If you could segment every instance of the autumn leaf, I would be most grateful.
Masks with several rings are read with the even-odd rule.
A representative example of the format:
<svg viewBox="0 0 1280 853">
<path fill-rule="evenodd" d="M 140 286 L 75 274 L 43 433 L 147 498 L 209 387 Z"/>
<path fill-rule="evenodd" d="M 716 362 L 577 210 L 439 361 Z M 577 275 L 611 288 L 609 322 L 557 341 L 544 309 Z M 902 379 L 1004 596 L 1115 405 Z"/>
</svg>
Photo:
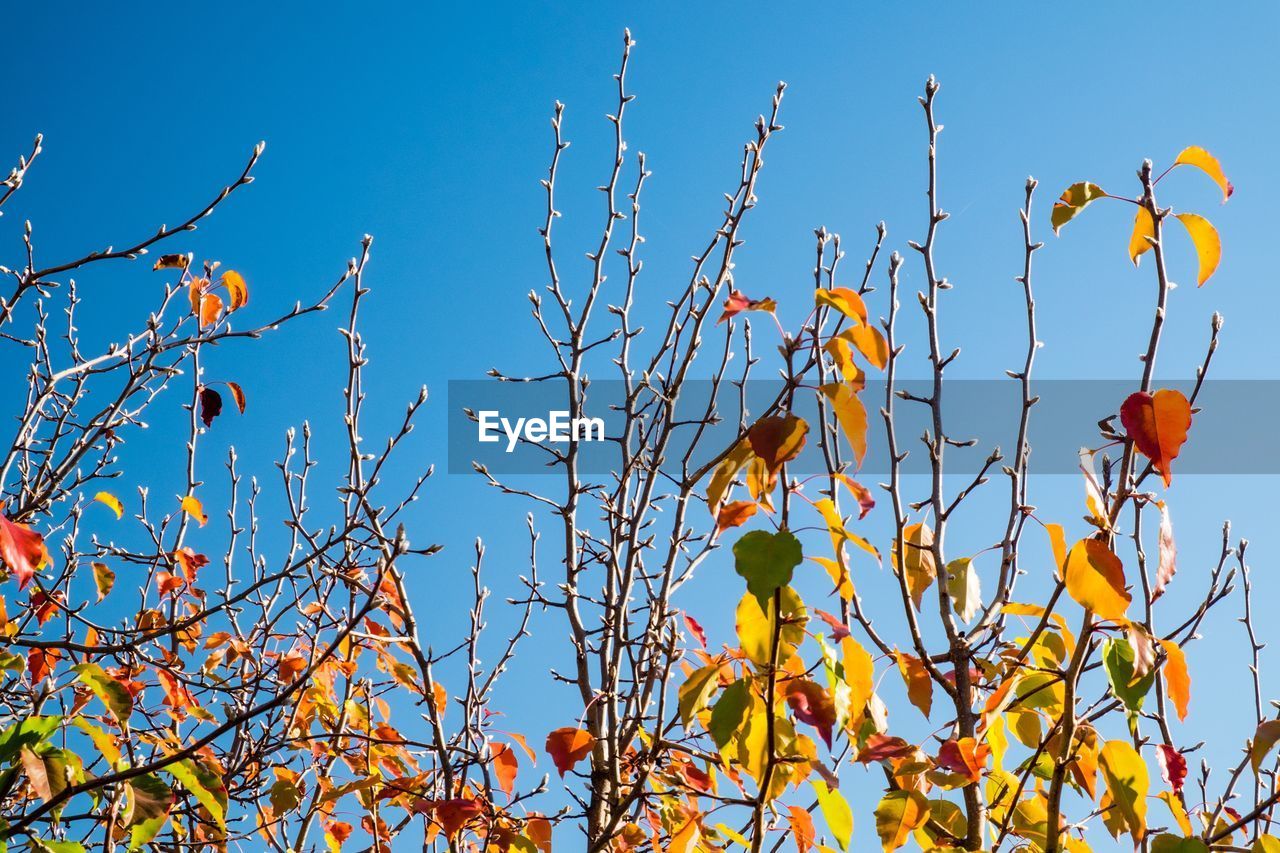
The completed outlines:
<svg viewBox="0 0 1280 853">
<path fill-rule="evenodd" d="M 187 495 L 181 499 L 181 510 L 197 521 L 200 527 L 206 526 L 209 517 L 205 514 L 201 503 L 198 499 L 191 495 Z"/>
<path fill-rule="evenodd" d="M 820 389 L 830 405 L 840 427 L 849 443 L 854 455 L 855 464 L 860 467 L 867 453 L 867 436 L 868 424 L 866 410 L 855 389 L 848 383 L 837 382 L 822 385 Z"/>
<path fill-rule="evenodd" d="M 223 303 L 221 298 L 217 294 L 211 293 L 205 293 L 201 295 L 200 312 L 200 327 L 203 328 L 207 326 L 212 325 L 216 322 L 223 309 Z"/>
<path fill-rule="evenodd" d="M 795 843 L 798 853 L 807 853 L 814 846 L 816 839 L 816 829 L 811 815 L 806 809 L 800 806 L 793 805 L 787 807 L 788 815 L 788 821 L 791 830 L 792 838 Z"/>
<path fill-rule="evenodd" d="M 1218 160 L 1204 148 L 1197 146 L 1191 146 L 1182 150 L 1175 160 L 1175 165 L 1189 165 L 1204 171 L 1220 188 L 1223 195 L 1222 200 L 1224 205 L 1234 192 L 1234 187 L 1226 177 Z"/>
<path fill-rule="evenodd" d="M 1134 840 L 1135 844 L 1140 843 L 1146 831 L 1146 798 L 1148 794 L 1149 782 L 1146 764 L 1131 744 L 1121 740 L 1110 740 L 1101 748 L 1099 755 L 1099 766 L 1115 811 Z"/>
<path fill-rule="evenodd" d="M 949 739 L 942 744 L 937 755 L 937 765 L 964 778 L 969 783 L 979 783 L 992 748 L 986 744 L 978 744 L 972 736 L 959 739 Z"/>
<path fill-rule="evenodd" d="M 1139 264 L 1140 256 L 1150 250 L 1153 246 L 1152 242 L 1156 237 L 1153 217 L 1147 208 L 1140 204 L 1138 206 L 1128 248 L 1130 257 L 1135 266 Z"/>
<path fill-rule="evenodd" d="M 590 754 L 595 744 L 595 738 L 587 731 L 573 727 L 563 727 L 551 732 L 546 739 L 545 750 L 552 758 L 559 773 L 562 778 L 581 760 Z"/>
<path fill-rule="evenodd" d="M 718 749 L 722 750 L 727 746 L 745 718 L 746 712 L 751 703 L 750 684 L 748 680 L 744 679 L 734 682 L 724 689 L 713 707 L 708 724 L 708 729 Z"/>
<path fill-rule="evenodd" d="M 1174 215 L 1184 226 L 1191 238 L 1197 254 L 1199 267 L 1198 274 L 1198 286 L 1202 286 L 1215 272 L 1221 260 L 1221 239 L 1215 227 L 1204 217 L 1191 213 L 1183 213 Z"/>
<path fill-rule="evenodd" d="M 157 271 L 165 269 L 185 269 L 190 266 L 191 258 L 191 254 L 173 253 L 161 255 L 157 260 L 153 266 L 153 271 Z"/>
<path fill-rule="evenodd" d="M 755 423 L 749 431 L 747 437 L 754 454 L 762 459 L 771 472 L 779 469 L 781 465 L 795 458 L 804 447 L 809 427 L 807 423 L 801 418 L 789 414 L 784 416 L 774 416 L 763 418 Z"/>
<path fill-rule="evenodd" d="M 900 737 L 887 735 L 880 733 L 874 733 L 868 736 L 864 745 L 857 755 L 856 761 L 865 764 L 882 761 L 888 761 L 913 755 L 916 751 L 916 747 Z"/>
<path fill-rule="evenodd" d="M 785 530 L 774 533 L 758 530 L 744 534 L 733 547 L 736 573 L 746 579 L 748 589 L 758 600 L 762 609 L 767 609 L 770 605 L 774 592 L 790 583 L 794 570 L 803 560 L 800 542 L 793 534 Z"/>
<path fill-rule="evenodd" d="M 786 701 L 799 721 L 816 728 L 829 750 L 831 747 L 832 730 L 836 717 L 836 707 L 830 695 L 821 685 L 806 679 L 792 679 L 785 684 Z"/>
<path fill-rule="evenodd" d="M 232 396 L 235 405 L 240 414 L 244 414 L 246 407 L 246 396 L 241 386 L 235 382 L 227 381 L 226 384 Z"/>
<path fill-rule="evenodd" d="M 886 794 L 875 810 L 876 829 L 880 839 L 884 853 L 891 853 L 904 845 L 912 832 L 925 824 L 929 815 L 929 804 L 926 796 L 918 791 L 895 790 Z"/>
<path fill-rule="evenodd" d="M 744 501 L 731 502 L 722 506 L 717 515 L 715 534 L 718 535 L 728 529 L 743 526 L 758 510 L 758 504 L 754 501 Z"/>
<path fill-rule="evenodd" d="M 758 300 L 751 299 L 739 290 L 732 290 L 724 305 L 724 310 L 717 322 L 718 325 L 744 311 L 761 311 L 771 313 L 776 310 L 777 304 L 772 298 L 765 298 Z"/>
<path fill-rule="evenodd" d="M 969 622 L 981 606 L 981 588 L 980 577 L 970 558 L 960 558 L 947 563 L 947 590 L 956 613 L 965 623 Z"/>
<path fill-rule="evenodd" d="M 1098 185 L 1088 182 L 1079 182 L 1068 187 L 1062 194 L 1059 200 L 1055 202 L 1051 214 L 1051 223 L 1055 234 L 1059 233 L 1062 226 L 1080 213 L 1086 207 L 1094 201 L 1108 194 Z"/>
<path fill-rule="evenodd" d="M 1152 593 L 1152 602 L 1159 598 L 1164 592 L 1176 572 L 1176 559 L 1177 551 L 1169 512 L 1165 501 L 1158 501 L 1158 505 L 1161 515 L 1158 537 L 1158 566 L 1156 583 Z"/>
<path fill-rule="evenodd" d="M 447 838 L 452 838 L 472 819 L 478 816 L 483 810 L 480 802 L 473 798 L 456 798 L 436 802 L 434 810 L 436 819 Z"/>
<path fill-rule="evenodd" d="M 1172 791 L 1176 794 L 1182 791 L 1188 770 L 1187 762 L 1184 756 L 1175 748 L 1166 744 L 1157 744 L 1157 758 L 1163 780 L 1170 785 Z"/>
<path fill-rule="evenodd" d="M 27 525 L 13 522 L 0 511 L 0 558 L 9 571 L 18 577 L 20 591 L 28 585 L 37 571 L 49 562 L 49 555 L 42 536 L 34 531 Z"/>
<path fill-rule="evenodd" d="M 689 728 L 697 714 L 706 708 L 709 701 L 718 686 L 720 667 L 717 663 L 695 670 L 678 689 L 678 708 L 683 726 Z"/>
<path fill-rule="evenodd" d="M 223 405 L 222 398 L 218 391 L 208 386 L 203 386 L 199 391 L 200 418 L 206 427 L 210 427 L 214 419 L 221 414 Z"/>
<path fill-rule="evenodd" d="M 233 270 L 228 270 L 222 273 L 220 281 L 227 291 L 229 296 L 229 311 L 234 311 L 248 303 L 248 290 L 243 275 Z"/>
<path fill-rule="evenodd" d="M 828 785 L 821 779 L 812 782 L 821 812 L 829 830 L 841 850 L 847 850 L 851 842 L 853 827 L 853 815 L 848 803 L 837 788 Z"/>
<path fill-rule="evenodd" d="M 1186 397 L 1178 390 L 1160 389 L 1154 393 L 1136 392 L 1126 399 L 1120 409 L 1120 417 L 1127 434 L 1134 442 L 1138 450 L 1151 461 L 1156 471 L 1161 474 L 1167 488 L 1171 482 L 1171 466 L 1186 440 L 1192 420 L 1191 407 Z"/>
<path fill-rule="evenodd" d="M 869 325 L 856 325 L 840 333 L 837 337 L 846 342 L 863 355 L 867 362 L 878 369 L 883 370 L 887 364 L 889 356 L 887 341 L 879 330 Z"/>
<path fill-rule="evenodd" d="M 829 289 L 820 288 L 815 291 L 815 305 L 820 308 L 825 306 L 835 310 L 846 317 L 866 325 L 868 317 L 867 309 L 860 295 L 855 291 L 846 287 L 834 287 Z"/>
<path fill-rule="evenodd" d="M 927 719 L 930 715 L 932 702 L 933 684 L 932 679 L 920 658 L 913 656 L 897 649 L 895 656 L 898 667 L 906 686 L 909 700 L 921 711 Z"/>
<path fill-rule="evenodd" d="M 1119 621 L 1124 619 L 1131 597 L 1125 588 L 1125 578 L 1121 562 L 1103 541 L 1095 539 L 1077 541 L 1066 558 L 1064 574 L 1067 593 L 1080 605 L 1105 620 Z"/>
<path fill-rule="evenodd" d="M 741 470 L 754 456 L 749 439 L 743 438 L 714 469 L 707 488 L 707 497 L 708 505 L 712 513 L 716 514 L 734 479 Z"/>
<path fill-rule="evenodd" d="M 1175 707 L 1180 721 L 1185 721 L 1189 709 L 1191 680 L 1184 652 L 1174 640 L 1161 640 L 1166 656 L 1163 672 L 1168 694 Z"/>
<path fill-rule="evenodd" d="M 896 573 L 903 573 L 907 581 L 908 589 L 915 607 L 920 608 L 924 592 L 932 585 L 937 576 L 937 570 L 932 551 L 934 536 L 932 529 L 925 523 L 915 523 L 904 528 L 902 533 L 905 555 L 905 560 L 898 553 L 898 542 L 894 540 L 892 554 L 892 563 Z"/>
<path fill-rule="evenodd" d="M 87 662 L 71 667 L 72 672 L 77 674 L 78 680 L 87 685 L 111 712 L 122 727 L 126 726 L 133 710 L 133 698 L 124 684 L 109 674 L 97 663 Z"/>
<path fill-rule="evenodd" d="M 508 797 L 512 795 L 519 764 L 518 757 L 512 748 L 505 744 L 491 744 L 491 762 L 500 788 Z"/>
<path fill-rule="evenodd" d="M 1251 766 L 1256 774 L 1259 770 L 1262 762 L 1280 737 L 1280 720 L 1268 720 L 1259 725 L 1254 735 L 1250 749 Z"/>
<path fill-rule="evenodd" d="M 106 564 L 99 562 L 93 562 L 91 565 L 98 596 L 97 600 L 100 602 L 110 593 L 114 585 L 116 574 Z"/>
<path fill-rule="evenodd" d="M 94 496 L 94 501 L 104 504 L 114 512 L 118 520 L 123 517 L 123 507 L 120 501 L 113 495 L 105 491 L 100 491 Z"/>
</svg>

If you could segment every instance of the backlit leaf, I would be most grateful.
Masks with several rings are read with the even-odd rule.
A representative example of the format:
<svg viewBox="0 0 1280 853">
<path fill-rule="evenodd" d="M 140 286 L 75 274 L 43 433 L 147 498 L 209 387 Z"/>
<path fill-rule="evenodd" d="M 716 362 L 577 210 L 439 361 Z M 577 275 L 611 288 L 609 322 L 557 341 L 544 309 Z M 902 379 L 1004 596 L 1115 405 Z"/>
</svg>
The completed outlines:
<svg viewBox="0 0 1280 853">
<path fill-rule="evenodd" d="M 1146 800 L 1149 788 L 1149 782 L 1146 764 L 1139 754 L 1129 742 L 1120 740 L 1110 740 L 1104 745 L 1099 754 L 1099 765 L 1114 809 L 1136 844 L 1140 843 L 1146 831 Z"/>
<path fill-rule="evenodd" d="M 1175 165 L 1189 165 L 1204 171 L 1221 188 L 1224 204 L 1234 192 L 1234 187 L 1226 177 L 1219 161 L 1204 148 L 1197 146 L 1192 146 L 1184 149 L 1180 152 L 1175 161 Z"/>
<path fill-rule="evenodd" d="M 1163 672 L 1168 695 L 1174 705 L 1180 720 L 1185 721 L 1189 709 L 1191 682 L 1190 676 L 1184 652 L 1174 640 L 1161 640 L 1166 656 Z"/>
<path fill-rule="evenodd" d="M 1140 256 L 1151 249 L 1153 245 L 1151 241 L 1155 238 L 1154 220 L 1146 206 L 1138 205 L 1133 228 L 1128 248 L 1130 257 L 1135 266 L 1139 264 Z"/>
<path fill-rule="evenodd" d="M 688 729 L 697 714 L 707 707 L 709 701 L 718 686 L 720 667 L 717 663 L 694 671 L 680 687 L 678 693 L 678 707 L 683 725 Z"/>
<path fill-rule="evenodd" d="M 823 384 L 820 389 L 827 399 L 842 431 L 849 443 L 857 466 L 861 466 L 867 452 L 867 434 L 868 424 L 866 410 L 854 387 L 845 382 Z"/>
<path fill-rule="evenodd" d="M 87 662 L 71 667 L 71 670 L 77 674 L 79 680 L 89 687 L 93 692 L 108 708 L 122 726 L 127 724 L 133 710 L 133 699 L 125 685 L 110 675 L 97 663 Z"/>
<path fill-rule="evenodd" d="M 1079 182 L 1068 187 L 1062 194 L 1059 200 L 1055 202 L 1051 214 L 1051 224 L 1056 235 L 1065 223 L 1071 220 L 1093 201 L 1106 195 L 1105 191 L 1098 185 L 1088 182 Z"/>
<path fill-rule="evenodd" d="M 226 270 L 221 277 L 221 283 L 226 287 L 229 297 L 229 311 L 234 311 L 248 303 L 248 290 L 244 279 L 241 274 L 233 270 Z"/>
<path fill-rule="evenodd" d="M 776 614 L 772 599 L 767 600 L 766 606 L 762 608 L 758 598 L 748 591 L 740 601 L 735 613 L 735 628 L 742 650 L 752 662 L 763 665 L 770 661 L 770 649 Z M 785 663 L 805 637 L 805 626 L 807 622 L 807 609 L 799 596 L 790 586 L 781 589 L 781 607 L 782 623 L 780 633 L 782 645 L 779 651 L 779 663 Z"/>
<path fill-rule="evenodd" d="M 1259 769 L 1262 762 L 1280 737 L 1280 720 L 1268 720 L 1259 725 L 1255 733 L 1250 750 L 1251 763 L 1255 774 Z"/>
<path fill-rule="evenodd" d="M 795 458 L 804 447 L 809 426 L 804 420 L 789 414 L 784 416 L 774 416 L 763 418 L 755 423 L 748 432 L 747 438 L 754 454 L 762 459 L 770 471 L 776 471 L 785 463 Z"/>
<path fill-rule="evenodd" d="M 1192 421 L 1191 407 L 1187 399 L 1179 390 L 1161 389 L 1153 393 L 1137 392 L 1129 396 L 1121 406 L 1120 417 L 1126 432 L 1141 453 L 1149 459 L 1168 487 L 1171 481 L 1171 466 L 1186 440 Z"/>
<path fill-rule="evenodd" d="M 980 577 L 970 558 L 960 558 L 947 563 L 947 589 L 956 613 L 967 624 L 981 606 L 981 590 Z"/>
<path fill-rule="evenodd" d="M 1171 521 L 1167 506 L 1164 501 L 1159 501 L 1158 505 L 1161 515 L 1158 538 L 1158 545 L 1159 557 L 1156 584 L 1152 593 L 1153 602 L 1162 595 L 1176 572 L 1176 557 L 1177 553 Z"/>
<path fill-rule="evenodd" d="M 104 491 L 100 491 L 95 495 L 94 500 L 103 504 L 111 509 L 119 520 L 123 515 L 123 507 L 120 501 L 113 495 Z"/>
<path fill-rule="evenodd" d="M 1067 591 L 1078 604 L 1105 620 L 1118 621 L 1124 619 L 1131 597 L 1125 588 L 1125 580 L 1122 563 L 1102 540 L 1086 539 L 1076 543 L 1067 556 L 1064 577 Z"/>
<path fill-rule="evenodd" d="M 1169 786 L 1176 795 L 1182 791 L 1188 771 L 1188 766 L 1185 757 L 1174 747 L 1162 743 L 1157 745 L 1157 757 L 1162 777 Z"/>
<path fill-rule="evenodd" d="M 181 499 L 181 510 L 197 521 L 200 527 L 207 525 L 208 518 L 204 511 L 201 503 L 198 499 L 191 495 L 187 495 Z"/>
<path fill-rule="evenodd" d="M 735 571 L 747 581 L 748 590 L 759 600 L 762 609 L 766 608 L 775 591 L 789 584 L 795 567 L 801 563 L 803 556 L 799 540 L 789 531 L 784 530 L 776 533 L 765 531 L 752 531 L 741 537 L 733 547 Z"/>
<path fill-rule="evenodd" d="M 884 853 L 891 853 L 904 845 L 913 831 L 926 823 L 929 815 L 929 804 L 926 796 L 918 791 L 895 790 L 886 794 L 875 810 L 876 829 L 880 839 Z"/>
<path fill-rule="evenodd" d="M 717 514 L 719 507 L 738 473 L 754 456 L 749 440 L 743 438 L 715 468 L 710 479 L 707 490 L 708 505 L 713 515 Z"/>
<path fill-rule="evenodd" d="M 771 313 L 775 311 L 777 306 L 775 300 L 767 298 L 756 300 L 750 298 L 740 291 L 733 289 L 725 302 L 723 312 L 717 321 L 717 325 L 734 316 L 744 311 L 762 311 Z"/>
<path fill-rule="evenodd" d="M 1150 853 L 1208 853 L 1209 848 L 1201 838 L 1186 838 L 1166 833 L 1162 833 L 1153 838 L 1149 847 Z"/>
<path fill-rule="evenodd" d="M 1145 698 L 1154 684 L 1155 674 L 1149 671 L 1145 674 L 1140 676 L 1135 673 L 1135 653 L 1131 644 L 1122 639 L 1111 639 L 1106 642 L 1103 653 L 1103 664 L 1112 693 L 1123 705 L 1131 730 L 1135 729 Z"/>
<path fill-rule="evenodd" d="M 186 759 L 169 765 L 165 768 L 207 811 L 219 828 L 225 831 L 226 826 L 225 821 L 228 800 L 226 787 L 221 777 L 207 768 L 201 763 L 192 759 Z"/>
<path fill-rule="evenodd" d="M 596 739 L 587 731 L 573 727 L 563 727 L 551 732 L 546 739 L 545 750 L 552 758 L 559 773 L 562 778 L 580 761 L 592 752 Z"/>
<path fill-rule="evenodd" d="M 515 780 L 517 775 L 519 763 L 516 753 L 508 744 L 491 744 L 491 760 L 498 783 L 500 789 L 509 796 L 513 793 Z"/>
<path fill-rule="evenodd" d="M 20 590 L 27 586 L 37 571 L 49 562 L 49 555 L 42 536 L 25 524 L 13 522 L 0 511 L 0 559 L 8 570 L 17 576 Z"/>
<path fill-rule="evenodd" d="M 821 811 L 828 828 L 841 850 L 847 850 L 851 841 L 853 826 L 853 815 L 848 803 L 838 789 L 830 787 L 821 780 L 814 780 L 813 784 Z"/>
<path fill-rule="evenodd" d="M 821 685 L 806 679 L 790 679 L 785 686 L 786 701 L 799 721 L 816 728 L 829 750 L 831 746 L 832 729 L 836 719 L 836 708 L 831 696 Z"/>
<path fill-rule="evenodd" d="M 101 602 L 111 591 L 114 585 L 116 575 L 114 571 L 105 564 L 100 562 L 93 562 L 91 566 L 98 596 L 98 601 Z"/>
<path fill-rule="evenodd" d="M 820 307 L 826 306 L 833 309 L 847 317 L 862 324 L 866 324 L 868 317 L 867 309 L 860 295 L 855 291 L 846 287 L 835 287 L 830 289 L 820 288 L 815 291 L 815 306 Z"/>
<path fill-rule="evenodd" d="M 746 678 L 735 682 L 724 689 L 713 707 L 708 728 L 718 749 L 723 750 L 743 722 L 747 710 L 750 705 L 750 682 Z"/>
<path fill-rule="evenodd" d="M 237 383 L 229 381 L 225 383 L 231 393 L 234 402 L 240 414 L 244 414 L 246 407 L 246 398 L 242 387 Z"/>
<path fill-rule="evenodd" d="M 1202 286 L 1215 272 L 1221 260 L 1221 239 L 1215 227 L 1205 218 L 1193 213 L 1183 213 L 1174 215 L 1183 224 L 1191 238 L 1197 254 L 1199 267 L 1198 274 L 1198 286 Z"/>
<path fill-rule="evenodd" d="M 924 523 L 915 523 L 904 528 L 903 533 L 905 560 L 897 552 L 897 540 L 893 544 L 892 562 L 896 572 L 904 572 L 911 597 L 917 609 L 921 606 L 923 593 L 932 585 L 937 576 L 937 570 L 932 550 L 934 535 L 932 529 Z"/>
<path fill-rule="evenodd" d="M 728 529 L 739 527 L 746 523 L 758 510 L 758 504 L 754 501 L 744 501 L 731 502 L 722 506 L 717 514 L 716 527 L 715 531 L 717 535 Z"/>
<path fill-rule="evenodd" d="M 130 850 L 141 849 L 156 837 L 166 822 L 171 808 L 175 800 L 172 789 L 154 774 L 145 774 L 128 781 L 128 801 L 124 824 L 130 828 Z"/>
<path fill-rule="evenodd" d="M 928 718 L 931 711 L 933 688 L 932 679 L 923 663 L 919 658 L 897 649 L 895 655 L 898 667 L 906 686 L 909 700 Z"/>
</svg>

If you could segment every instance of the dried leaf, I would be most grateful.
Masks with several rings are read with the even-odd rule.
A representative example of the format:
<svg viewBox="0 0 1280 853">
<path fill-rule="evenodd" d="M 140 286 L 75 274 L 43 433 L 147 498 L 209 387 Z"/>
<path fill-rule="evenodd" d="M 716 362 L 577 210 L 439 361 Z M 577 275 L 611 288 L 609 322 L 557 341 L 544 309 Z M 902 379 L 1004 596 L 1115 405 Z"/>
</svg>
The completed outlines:
<svg viewBox="0 0 1280 853">
<path fill-rule="evenodd" d="M 229 311 L 234 311 L 248 303 L 248 291 L 247 286 L 241 274 L 233 270 L 226 270 L 221 277 L 221 283 L 226 287 L 229 297 Z"/>
<path fill-rule="evenodd" d="M 214 419 L 221 414 L 223 404 L 221 396 L 218 391 L 208 386 L 203 386 L 199 391 L 200 418 L 206 428 L 211 426 Z"/>
<path fill-rule="evenodd" d="M 717 322 L 718 325 L 744 311 L 762 311 L 770 313 L 774 312 L 777 306 L 775 300 L 767 298 L 756 300 L 750 298 L 740 291 L 733 289 L 724 304 L 724 310 Z"/>
<path fill-rule="evenodd" d="M 1161 474 L 1167 488 L 1171 482 L 1171 466 L 1186 440 L 1192 421 L 1191 407 L 1186 397 L 1179 391 L 1170 389 L 1159 389 L 1155 393 L 1137 392 L 1129 396 L 1121 406 L 1120 417 L 1127 434 L 1134 442 L 1138 450 L 1151 461 L 1156 471 Z"/>
</svg>

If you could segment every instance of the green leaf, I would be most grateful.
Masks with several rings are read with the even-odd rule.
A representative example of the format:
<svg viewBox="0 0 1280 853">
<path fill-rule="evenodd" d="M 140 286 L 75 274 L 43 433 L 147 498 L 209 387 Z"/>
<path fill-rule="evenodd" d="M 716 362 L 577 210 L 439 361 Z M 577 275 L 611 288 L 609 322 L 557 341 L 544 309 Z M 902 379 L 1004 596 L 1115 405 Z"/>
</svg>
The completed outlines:
<svg viewBox="0 0 1280 853">
<path fill-rule="evenodd" d="M 202 765 L 192 760 L 188 759 L 172 764 L 166 768 L 182 786 L 192 794 L 200 804 L 206 808 L 219 828 L 225 831 L 225 817 L 227 802 L 226 788 L 221 779 Z"/>
<path fill-rule="evenodd" d="M 891 853 L 904 845 L 912 832 L 926 823 L 929 815 L 930 805 L 925 795 L 917 791 L 896 790 L 888 793 L 884 796 L 875 810 L 876 829 L 885 853 Z"/>
<path fill-rule="evenodd" d="M 72 841 L 62 841 L 52 840 L 32 839 L 32 849 L 41 853 L 85 853 L 85 848 L 81 843 Z"/>
<path fill-rule="evenodd" d="M 718 749 L 723 750 L 730 741 L 744 719 L 750 703 L 749 679 L 741 679 L 728 686 L 723 692 L 713 708 L 708 728 Z"/>
<path fill-rule="evenodd" d="M 60 725 L 63 718 L 59 716 L 31 716 L 12 725 L 0 733 L 0 764 L 7 764 L 23 747 L 32 748 L 46 740 Z"/>
<path fill-rule="evenodd" d="M 688 728 L 697 714 L 706 707 L 718 684 L 718 677 L 720 669 L 719 665 L 710 665 L 693 672 L 678 690 L 678 705 L 683 725 Z"/>
<path fill-rule="evenodd" d="M 1054 205 L 1051 214 L 1051 224 L 1056 235 L 1062 226 L 1081 212 L 1087 206 L 1098 198 L 1106 196 L 1106 192 L 1098 185 L 1088 182 L 1079 182 L 1068 187 Z"/>
<path fill-rule="evenodd" d="M 801 563 L 803 556 L 800 542 L 791 532 L 783 530 L 776 533 L 765 531 L 752 531 L 743 536 L 733 547 L 736 572 L 747 580 L 748 589 L 759 601 L 762 609 L 767 609 L 774 592 L 790 583 L 795 567 Z"/>
<path fill-rule="evenodd" d="M 79 680 L 87 685 L 99 699 L 101 699 L 122 726 L 126 726 L 133 710 L 133 702 L 130 694 L 123 684 L 111 676 L 97 663 L 82 663 L 71 668 L 77 675 Z"/>
<path fill-rule="evenodd" d="M 840 850 L 847 850 L 850 844 L 853 828 L 853 815 L 847 802 L 838 789 L 829 788 L 822 780 L 815 780 L 813 784 L 821 811 L 828 828 L 837 842 Z"/>
<path fill-rule="evenodd" d="M 1185 838 L 1175 835 L 1166 833 L 1155 836 L 1152 840 L 1150 848 L 1151 853 L 1208 853 L 1209 849 L 1203 840 L 1196 838 Z"/>
<path fill-rule="evenodd" d="M 301 792 L 295 783 L 287 779 L 278 779 L 271 787 L 269 795 L 273 816 L 279 818 L 283 815 L 294 810 L 301 803 Z"/>
<path fill-rule="evenodd" d="M 1103 662 L 1112 694 L 1123 703 L 1131 731 L 1135 731 L 1145 697 L 1155 682 L 1156 674 L 1154 670 L 1138 679 L 1134 680 L 1135 656 L 1132 647 L 1126 639 L 1112 639 L 1107 642 L 1103 654 Z"/>
</svg>

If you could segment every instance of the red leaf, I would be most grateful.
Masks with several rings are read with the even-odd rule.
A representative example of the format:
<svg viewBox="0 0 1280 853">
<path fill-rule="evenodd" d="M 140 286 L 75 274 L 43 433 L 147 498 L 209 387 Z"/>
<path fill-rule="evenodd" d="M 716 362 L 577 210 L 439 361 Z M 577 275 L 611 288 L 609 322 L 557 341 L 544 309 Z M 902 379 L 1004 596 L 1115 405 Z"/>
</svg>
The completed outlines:
<svg viewBox="0 0 1280 853">
<path fill-rule="evenodd" d="M 33 648 L 28 652 L 27 661 L 27 669 L 33 686 L 48 677 L 59 656 L 56 649 Z"/>
<path fill-rule="evenodd" d="M 30 582 L 37 570 L 49 561 L 49 555 L 42 536 L 34 531 L 29 526 L 11 521 L 0 512 L 0 558 L 8 569 L 18 577 L 19 589 L 25 588 Z"/>
<path fill-rule="evenodd" d="M 836 717 L 835 704 L 825 689 L 815 682 L 802 679 L 793 679 L 786 684 L 786 696 L 787 702 L 798 720 L 817 729 L 825 744 L 830 749 L 832 741 L 832 730 Z"/>
<path fill-rule="evenodd" d="M 223 405 L 221 396 L 215 389 L 205 386 L 200 389 L 199 395 L 200 405 L 200 417 L 205 426 L 209 427 L 214 419 L 221 414 Z"/>
<path fill-rule="evenodd" d="M 935 760 L 939 766 L 953 773 L 963 776 L 972 783 L 980 781 L 991 748 L 985 744 L 977 745 L 973 738 L 966 737 L 959 740 L 950 739 L 943 743 Z"/>
<path fill-rule="evenodd" d="M 1192 420 L 1191 407 L 1185 396 L 1176 390 L 1162 389 L 1152 394 L 1140 392 L 1130 395 L 1121 406 L 1120 415 L 1123 426 L 1141 453 L 1149 459 L 1168 487 L 1171 481 L 1171 465 L 1185 442 Z"/>
<path fill-rule="evenodd" d="M 705 631 L 698 621 L 684 612 L 683 617 L 687 627 L 697 640 L 704 650 L 707 646 L 707 641 Z"/>
<path fill-rule="evenodd" d="M 581 760 L 587 756 L 594 749 L 595 739 L 588 731 L 572 727 L 563 727 L 550 733 L 547 738 L 545 746 L 546 752 L 551 755 L 561 778 Z"/>
<path fill-rule="evenodd" d="M 1162 777 L 1171 788 L 1175 794 L 1181 793 L 1188 771 L 1187 761 L 1181 753 L 1173 747 L 1165 744 L 1158 744 L 1157 755 Z"/>
<path fill-rule="evenodd" d="M 33 590 L 30 597 L 30 605 L 34 612 L 39 625 L 43 626 L 58 613 L 59 603 L 62 598 L 62 592 L 57 592 L 51 597 L 42 590 Z"/>
<path fill-rule="evenodd" d="M 744 311 L 760 311 L 773 312 L 776 308 L 775 300 L 768 298 L 757 300 L 751 299 L 740 291 L 734 289 L 724 304 L 724 311 L 718 321 L 717 325 L 734 316 Z"/>
<path fill-rule="evenodd" d="M 832 629 L 832 633 L 829 639 L 833 643 L 837 643 L 846 637 L 851 636 L 848 627 L 839 619 L 833 615 L 823 610 L 818 609 L 814 612 Z"/>
<path fill-rule="evenodd" d="M 436 802 L 434 810 L 436 817 L 446 836 L 451 838 L 470 820 L 481 813 L 481 805 L 477 800 L 468 798 L 461 798 Z"/>
<path fill-rule="evenodd" d="M 857 756 L 856 760 L 861 763 L 867 763 L 905 757 L 913 755 L 916 748 L 900 737 L 874 733 L 869 736 L 864 746 Z"/>
</svg>

